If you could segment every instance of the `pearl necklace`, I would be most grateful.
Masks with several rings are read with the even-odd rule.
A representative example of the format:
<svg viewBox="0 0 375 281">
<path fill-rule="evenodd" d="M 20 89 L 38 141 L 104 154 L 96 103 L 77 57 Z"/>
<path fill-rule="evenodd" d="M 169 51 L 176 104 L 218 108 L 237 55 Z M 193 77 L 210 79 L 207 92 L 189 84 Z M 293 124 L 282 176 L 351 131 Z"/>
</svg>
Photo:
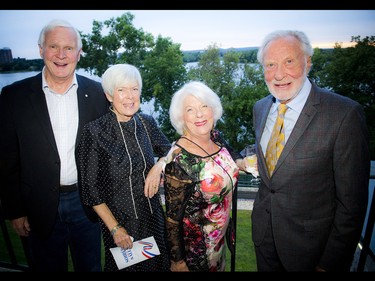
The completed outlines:
<svg viewBox="0 0 375 281">
<path fill-rule="evenodd" d="M 129 153 L 128 148 L 121 124 L 119 120 L 117 120 L 120 130 L 124 144 L 125 149 L 128 157 L 129 159 L 130 165 L 129 177 L 129 181 L 134 210 L 136 218 L 137 219 L 138 219 L 133 192 L 133 188 L 131 176 L 132 176 L 132 162 L 131 157 Z M 136 127 L 137 129 L 136 123 L 136 119 L 134 116 L 134 133 L 139 149 L 141 153 L 144 165 L 143 173 L 142 171 L 144 181 L 145 181 L 145 177 L 146 163 L 145 157 L 139 143 L 137 136 L 137 132 Z M 148 202 L 151 213 L 153 214 L 152 205 L 151 207 L 150 199 L 147 197 Z"/>
</svg>

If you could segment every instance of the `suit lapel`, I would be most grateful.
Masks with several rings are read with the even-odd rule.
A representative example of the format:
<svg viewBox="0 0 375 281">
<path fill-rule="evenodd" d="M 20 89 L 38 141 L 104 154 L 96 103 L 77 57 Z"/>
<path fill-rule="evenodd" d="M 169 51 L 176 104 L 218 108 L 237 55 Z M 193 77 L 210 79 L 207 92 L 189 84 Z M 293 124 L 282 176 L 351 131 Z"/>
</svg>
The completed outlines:
<svg viewBox="0 0 375 281">
<path fill-rule="evenodd" d="M 87 111 L 88 107 L 84 105 L 88 102 L 89 95 L 89 91 L 88 86 L 85 81 L 80 75 L 76 75 L 77 79 L 78 87 L 77 91 L 78 107 L 79 120 L 78 123 L 78 127 L 76 143 L 77 146 L 80 140 L 80 136 L 83 128 L 83 125 L 87 123 L 86 116 L 87 118 L 88 114 Z"/>
<path fill-rule="evenodd" d="M 258 146 L 257 148 L 258 152 L 261 167 L 258 169 L 261 174 L 263 172 L 267 175 L 262 177 L 264 179 L 269 179 L 269 177 L 264 154 L 263 156 L 262 149 L 260 143 L 261 137 L 265 127 L 267 119 L 268 114 L 273 103 L 273 99 L 272 95 L 270 95 L 265 98 L 259 101 L 257 108 L 258 110 L 256 116 L 258 116 L 256 120 L 255 121 L 255 132 L 256 142 Z"/>
<path fill-rule="evenodd" d="M 303 109 L 293 129 L 281 154 L 274 171 L 275 172 L 278 168 L 284 161 L 290 152 L 303 135 L 305 131 L 318 111 L 317 107 L 320 102 L 320 96 L 316 89 L 316 85 L 312 83 L 312 87 L 309 96 Z"/>
<path fill-rule="evenodd" d="M 97 114 L 96 111 L 97 106 L 94 104 L 99 100 L 94 97 L 97 93 L 97 89 L 92 89 L 93 85 L 92 80 L 87 79 L 83 76 L 76 74 L 78 86 L 77 92 L 78 106 L 78 110 L 79 118 L 77 134 L 76 142 L 76 146 L 78 145 L 83 128 L 85 124 L 91 121 L 91 118 Z"/>
<path fill-rule="evenodd" d="M 274 172 L 275 173 L 279 167 L 285 160 L 293 148 L 303 135 L 305 131 L 318 111 L 318 107 L 320 103 L 320 95 L 317 87 L 314 83 L 310 81 L 312 83 L 312 87 L 305 105 L 297 121 L 295 126 L 292 131 L 276 165 Z M 260 144 L 260 140 L 264 129 L 266 124 L 268 114 L 273 102 L 273 98 L 271 94 L 265 98 L 259 101 L 257 108 L 257 118 L 255 121 L 255 132 L 258 146 L 257 148 L 260 153 L 257 154 L 260 155 L 260 167 L 259 172 L 263 172 L 267 175 L 262 178 L 269 180 L 268 170 L 267 169 L 264 156 Z"/>
<path fill-rule="evenodd" d="M 42 88 L 42 72 L 41 74 L 36 75 L 33 81 L 32 81 L 30 94 L 27 96 L 29 97 L 31 106 L 40 125 L 45 134 L 46 137 L 57 154 L 58 152 L 51 123 L 50 119 L 47 105 L 45 95 Z"/>
</svg>

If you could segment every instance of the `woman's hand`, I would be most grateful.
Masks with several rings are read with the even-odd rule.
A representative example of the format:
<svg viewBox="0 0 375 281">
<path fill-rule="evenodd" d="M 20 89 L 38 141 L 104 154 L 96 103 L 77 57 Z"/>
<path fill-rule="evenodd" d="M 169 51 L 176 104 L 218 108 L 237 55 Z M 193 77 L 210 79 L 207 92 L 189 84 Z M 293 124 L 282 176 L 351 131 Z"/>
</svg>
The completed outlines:
<svg viewBox="0 0 375 281">
<path fill-rule="evenodd" d="M 238 159 L 234 162 L 236 162 L 237 167 L 241 170 L 246 172 L 246 169 L 247 167 L 245 159 Z"/>
<path fill-rule="evenodd" d="M 248 156 L 242 159 L 238 159 L 237 158 L 236 163 L 239 169 L 247 173 L 251 173 L 254 177 L 258 177 L 259 176 L 257 160 L 255 153 L 254 155 Z"/>
<path fill-rule="evenodd" d="M 189 272 L 189 270 L 187 266 L 185 261 L 183 260 L 177 262 L 171 261 L 171 266 L 170 268 L 172 272 Z"/>
<path fill-rule="evenodd" d="M 120 227 L 122 228 L 117 229 L 113 236 L 114 241 L 117 246 L 122 248 L 125 249 L 131 249 L 133 246 L 133 239 L 127 232 L 124 227 Z"/>
<path fill-rule="evenodd" d="M 164 157 L 160 158 L 158 162 L 156 162 L 149 172 L 146 178 L 144 188 L 144 192 L 145 196 L 151 198 L 158 192 L 161 181 L 162 174 L 165 162 L 164 161 Z"/>
</svg>

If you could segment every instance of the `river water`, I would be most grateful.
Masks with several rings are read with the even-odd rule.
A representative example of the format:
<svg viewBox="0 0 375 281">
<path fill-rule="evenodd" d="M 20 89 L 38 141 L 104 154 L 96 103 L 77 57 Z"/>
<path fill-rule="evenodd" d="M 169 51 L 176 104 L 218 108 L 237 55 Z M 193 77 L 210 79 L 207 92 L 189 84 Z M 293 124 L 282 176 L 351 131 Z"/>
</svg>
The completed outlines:
<svg viewBox="0 0 375 281">
<path fill-rule="evenodd" d="M 16 81 L 33 76 L 39 73 L 41 71 L 27 71 L 25 72 L 20 72 L 4 73 L 0 73 L 0 90 L 5 86 L 10 84 Z M 98 76 L 92 75 L 82 69 L 78 69 L 80 70 L 77 70 L 77 73 L 81 75 L 86 76 L 100 82 L 101 80 Z"/>
<path fill-rule="evenodd" d="M 5 73 L 0 73 L 0 91 L 5 86 L 11 84 L 16 81 L 30 77 L 34 76 L 40 72 L 41 71 L 29 71 L 25 72 L 21 72 Z M 154 116 L 152 117 L 156 117 L 158 116 L 157 112 L 154 111 L 153 102 L 153 101 L 149 102 L 143 102 L 141 105 L 142 112 Z M 96 81 L 100 82 L 101 78 L 97 76 L 91 74 L 82 69 L 78 69 L 77 72 L 78 74 L 91 78 Z"/>
</svg>

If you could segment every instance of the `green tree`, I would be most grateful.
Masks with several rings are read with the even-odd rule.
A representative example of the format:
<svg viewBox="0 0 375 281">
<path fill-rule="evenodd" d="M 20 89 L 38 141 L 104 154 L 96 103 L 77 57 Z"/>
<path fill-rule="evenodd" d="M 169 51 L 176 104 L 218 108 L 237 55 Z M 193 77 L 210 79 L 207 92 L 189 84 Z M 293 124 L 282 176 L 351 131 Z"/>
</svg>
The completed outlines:
<svg viewBox="0 0 375 281">
<path fill-rule="evenodd" d="M 201 53 L 200 51 L 187 51 L 183 52 L 184 57 L 183 58 L 183 59 L 185 63 L 192 62 L 196 62 L 200 59 Z"/>
<path fill-rule="evenodd" d="M 145 32 L 142 28 L 138 29 L 134 27 L 133 23 L 134 15 L 128 12 L 117 18 L 112 18 L 103 22 L 93 21 L 92 34 L 82 34 L 83 48 L 85 53 L 80 62 L 79 67 L 84 69 L 92 74 L 101 76 L 110 65 L 121 63 L 128 63 L 137 66 L 140 70 L 143 82 L 142 97 L 142 102 L 153 102 L 155 116 L 168 138 L 173 141 L 175 135 L 174 130 L 170 123 L 168 114 L 171 96 L 186 80 L 186 71 L 183 60 L 183 54 L 180 48 L 180 44 L 173 43 L 171 39 L 158 36 L 156 40 L 150 33 Z"/>
<path fill-rule="evenodd" d="M 142 28 L 138 29 L 134 27 L 133 23 L 134 15 L 128 12 L 119 17 L 114 18 L 101 22 L 94 20 L 91 34 L 81 34 L 82 36 L 84 54 L 78 66 L 93 74 L 101 76 L 107 68 L 111 65 L 119 63 L 127 63 L 132 64 L 140 68 L 148 51 L 154 47 L 154 39 L 151 33 L 144 32 Z"/>
<path fill-rule="evenodd" d="M 220 54 L 219 49 L 216 44 L 208 46 L 208 47 L 201 55 L 200 59 L 199 59 L 197 67 L 193 67 L 189 70 L 188 75 L 189 80 L 198 80 L 203 81 L 210 87 L 217 92 L 217 88 L 215 87 L 220 87 L 220 83 L 223 76 L 224 70 L 221 64 Z"/>
<path fill-rule="evenodd" d="M 254 132 L 252 124 L 252 107 L 257 100 L 268 94 L 267 89 L 263 81 L 263 74 L 257 64 L 238 63 L 243 59 L 241 53 L 231 50 L 225 53 L 221 60 L 219 50 L 215 43 L 207 48 L 202 55 L 196 67 L 190 69 L 188 72 L 189 79 L 194 80 L 200 80 L 204 82 L 218 94 L 221 99 L 224 111 L 222 119 L 218 122 L 217 127 L 224 135 L 231 146 L 239 151 L 247 145 L 254 143 Z"/>
<path fill-rule="evenodd" d="M 375 159 L 375 107 L 374 103 L 375 93 L 375 36 L 366 37 L 362 39 L 360 36 L 352 36 L 352 42 L 356 43 L 353 47 L 343 48 L 338 42 L 331 53 L 327 52 L 323 54 L 315 49 L 313 59 L 313 68 L 318 68 L 312 74 L 312 76 L 319 86 L 327 88 L 339 94 L 349 97 L 363 105 L 366 115 L 366 119 L 370 134 L 370 139 L 371 159 Z"/>
<path fill-rule="evenodd" d="M 241 54 L 233 50 L 224 54 L 222 62 L 223 71 L 222 78 L 216 88 L 223 105 L 223 113 L 222 122 L 218 123 L 218 129 L 222 131 L 228 140 L 228 141 L 232 147 L 241 150 L 252 141 L 247 136 L 253 135 L 253 131 L 252 126 L 249 126 L 252 121 L 251 107 L 247 107 L 248 110 L 245 109 L 250 100 L 243 96 L 244 92 L 238 87 L 244 78 L 243 68 L 246 64 L 239 64 L 241 58 Z"/>
<path fill-rule="evenodd" d="M 244 64 L 243 69 L 243 75 L 235 89 L 232 104 L 228 111 L 231 111 L 230 116 L 234 116 L 233 121 L 233 126 L 241 124 L 236 143 L 233 145 L 238 149 L 242 149 L 247 145 L 255 143 L 255 137 L 253 125 L 253 107 L 256 101 L 268 95 L 269 93 L 263 78 L 263 73 L 261 67 L 257 64 Z M 230 130 L 229 125 L 226 129 Z"/>
<path fill-rule="evenodd" d="M 170 122 L 169 117 L 169 107 L 173 93 L 179 89 L 186 80 L 187 71 L 183 62 L 183 54 L 180 48 L 180 44 L 174 44 L 170 38 L 163 38 L 158 35 L 155 46 L 147 55 L 144 61 L 143 72 L 144 89 L 142 92 L 142 96 L 145 101 L 154 101 L 154 107 L 158 115 L 157 119 L 164 133 L 170 140 L 174 140 L 176 138 L 175 131 Z"/>
<path fill-rule="evenodd" d="M 321 85 L 322 81 L 320 81 L 321 77 L 325 77 L 325 69 L 330 62 L 331 62 L 332 56 L 332 49 L 322 49 L 316 48 L 315 47 L 314 52 L 312 59 L 312 66 L 308 76 L 312 79 L 319 85 Z"/>
<path fill-rule="evenodd" d="M 168 111 L 172 94 L 184 83 L 188 80 L 202 80 L 221 97 L 224 110 L 223 119 L 216 125 L 224 134 L 231 146 L 238 150 L 254 142 L 254 132 L 252 126 L 252 107 L 257 100 L 268 94 L 261 70 L 255 62 L 256 50 L 238 52 L 234 50 L 220 50 L 215 43 L 202 52 L 185 54 L 185 61 L 194 59 L 198 59 L 198 65 L 186 71 L 184 65 L 184 55 L 180 49 L 180 44 L 173 43 L 171 39 L 159 37 L 155 40 L 151 34 L 133 26 L 134 15 L 128 12 L 119 17 L 100 22 L 93 20 L 92 34 L 82 34 L 84 55 L 78 66 L 93 74 L 101 76 L 108 66 L 117 63 L 129 63 L 138 66 L 141 71 L 144 85 L 142 96 L 143 101 L 154 101 L 154 108 L 157 115 L 157 119 L 163 130 L 171 141 L 177 137 L 169 121 Z M 375 80 L 375 36 L 368 36 L 362 39 L 358 36 L 353 36 L 352 41 L 356 43 L 354 47 L 342 48 L 338 42 L 333 49 L 314 49 L 313 66 L 309 75 L 318 85 L 354 99 L 363 105 L 366 115 L 368 127 L 370 132 L 371 158 L 375 160 L 375 110 L 374 106 Z"/>
<path fill-rule="evenodd" d="M 242 52 L 241 61 L 241 62 L 246 63 L 244 62 L 253 63 L 257 63 L 257 53 L 258 49 L 254 49 L 252 50 L 247 50 Z"/>
</svg>

